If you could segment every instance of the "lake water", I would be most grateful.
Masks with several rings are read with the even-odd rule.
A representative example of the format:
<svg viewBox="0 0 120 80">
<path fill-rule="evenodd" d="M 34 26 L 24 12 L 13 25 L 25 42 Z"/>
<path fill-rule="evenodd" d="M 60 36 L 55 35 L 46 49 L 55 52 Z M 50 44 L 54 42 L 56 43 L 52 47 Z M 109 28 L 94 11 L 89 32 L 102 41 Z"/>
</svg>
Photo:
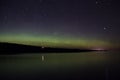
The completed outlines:
<svg viewBox="0 0 120 80">
<path fill-rule="evenodd" d="M 0 55 L 0 80 L 120 80 L 120 61 L 119 63 L 120 53 L 118 52 L 83 52 L 81 53 L 55 53 L 37 54 L 33 53 L 27 54 L 11 55 Z"/>
</svg>

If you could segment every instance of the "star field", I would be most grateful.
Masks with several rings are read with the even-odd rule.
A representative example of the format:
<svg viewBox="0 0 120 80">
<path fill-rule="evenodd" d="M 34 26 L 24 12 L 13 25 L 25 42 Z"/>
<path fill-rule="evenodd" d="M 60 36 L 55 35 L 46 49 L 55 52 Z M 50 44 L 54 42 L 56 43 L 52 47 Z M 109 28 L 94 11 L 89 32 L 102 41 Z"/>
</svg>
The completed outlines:
<svg viewBox="0 0 120 80">
<path fill-rule="evenodd" d="M 0 13 L 1 11 L 0 18 L 0 41 L 13 42 L 20 43 L 24 43 L 28 42 L 31 45 L 41 45 L 36 43 L 41 43 L 41 41 L 46 42 L 48 43 L 43 46 L 65 47 L 63 46 L 68 47 L 68 45 L 64 45 L 69 43 L 69 46 L 77 47 L 81 47 L 81 46 L 90 48 L 99 46 L 102 47 L 108 47 L 114 46 L 112 47 L 119 46 L 120 38 L 118 34 L 120 34 L 120 27 L 119 29 L 120 23 L 119 25 L 120 17 L 120 10 L 119 1 L 113 0 L 1 0 L 0 5 Z M 57 43 L 55 42 L 59 42 L 59 44 Z M 20 40 L 17 39 L 21 38 L 20 39 Z M 57 40 L 55 39 L 58 38 Z"/>
</svg>

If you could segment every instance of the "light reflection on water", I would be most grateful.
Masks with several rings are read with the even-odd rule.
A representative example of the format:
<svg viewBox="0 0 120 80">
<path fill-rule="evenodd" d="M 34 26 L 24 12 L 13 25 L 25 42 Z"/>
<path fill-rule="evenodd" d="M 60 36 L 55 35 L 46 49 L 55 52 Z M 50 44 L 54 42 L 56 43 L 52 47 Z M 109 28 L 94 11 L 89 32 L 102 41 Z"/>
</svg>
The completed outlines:
<svg viewBox="0 0 120 80">
<path fill-rule="evenodd" d="M 112 53 L 106 52 L 86 52 L 84 53 L 57 53 L 39 54 L 33 54 L 35 53 L 28 54 L 10 55 L 1 55 L 0 58 L 0 68 L 1 74 L 6 75 L 17 75 L 23 74 L 21 75 L 29 74 L 33 75 L 34 74 L 38 75 L 38 73 L 47 75 L 48 74 L 55 75 L 59 73 L 63 74 L 66 73 L 66 74 L 70 73 L 72 76 L 72 73 L 77 74 L 84 76 L 83 73 L 86 74 L 93 74 L 91 73 L 87 73 L 92 71 L 95 76 L 96 72 L 99 72 L 99 74 L 97 74 L 102 76 L 105 75 L 104 72 L 105 71 L 108 69 L 109 65 L 113 65 L 116 60 L 116 64 L 118 60 L 117 57 L 117 55 Z"/>
<path fill-rule="evenodd" d="M 29 68 L 38 69 L 38 70 L 42 68 L 42 67 L 44 68 L 48 68 L 63 67 L 68 67 L 68 68 L 72 66 L 72 67 L 79 66 L 83 67 L 87 66 L 91 66 L 101 64 L 105 64 L 103 63 L 109 59 L 109 57 L 102 53 L 97 53 L 93 52 L 95 53 L 64 53 L 60 54 L 62 53 L 58 53 L 42 54 L 26 54 L 14 55 L 10 55 L 0 56 L 2 57 L 1 61 L 1 65 L 5 66 L 4 67 L 5 69 L 5 67 L 16 70 L 21 70 L 23 68 L 27 70 Z"/>
</svg>

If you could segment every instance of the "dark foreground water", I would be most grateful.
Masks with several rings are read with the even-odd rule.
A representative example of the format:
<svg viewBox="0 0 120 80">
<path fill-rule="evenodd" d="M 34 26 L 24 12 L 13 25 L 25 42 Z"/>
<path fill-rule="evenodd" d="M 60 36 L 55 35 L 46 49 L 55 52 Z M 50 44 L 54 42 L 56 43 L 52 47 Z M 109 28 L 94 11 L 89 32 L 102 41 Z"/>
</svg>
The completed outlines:
<svg viewBox="0 0 120 80">
<path fill-rule="evenodd" d="M 120 53 L 118 52 L 84 52 L 82 53 L 58 53 L 40 54 L 33 54 L 35 53 L 28 54 L 10 55 L 1 55 L 0 58 L 0 80 L 120 80 L 120 61 L 119 63 Z"/>
</svg>

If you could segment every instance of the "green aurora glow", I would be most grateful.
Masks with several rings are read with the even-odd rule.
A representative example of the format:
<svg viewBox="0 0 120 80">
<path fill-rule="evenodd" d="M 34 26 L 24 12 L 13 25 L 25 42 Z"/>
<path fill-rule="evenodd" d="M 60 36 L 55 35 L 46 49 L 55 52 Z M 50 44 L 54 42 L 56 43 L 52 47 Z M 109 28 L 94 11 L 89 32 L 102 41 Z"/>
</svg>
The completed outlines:
<svg viewBox="0 0 120 80">
<path fill-rule="evenodd" d="M 97 48 L 104 48 L 102 49 L 107 48 L 112 48 L 110 47 L 114 45 L 110 43 L 111 42 L 96 39 L 92 39 L 88 38 L 90 39 L 85 38 L 81 38 L 69 37 L 63 36 L 65 37 L 57 36 L 58 37 L 52 36 L 40 35 L 38 36 L 34 35 L 16 34 L 13 35 L 9 34 L 8 35 L 6 34 L 7 35 L 3 34 L 5 35 L 0 35 L 0 42 L 16 43 L 19 44 L 31 45 L 36 46 L 52 47 L 56 47 L 69 48 L 88 48 L 92 49 Z"/>
</svg>

